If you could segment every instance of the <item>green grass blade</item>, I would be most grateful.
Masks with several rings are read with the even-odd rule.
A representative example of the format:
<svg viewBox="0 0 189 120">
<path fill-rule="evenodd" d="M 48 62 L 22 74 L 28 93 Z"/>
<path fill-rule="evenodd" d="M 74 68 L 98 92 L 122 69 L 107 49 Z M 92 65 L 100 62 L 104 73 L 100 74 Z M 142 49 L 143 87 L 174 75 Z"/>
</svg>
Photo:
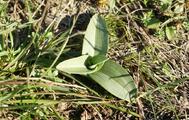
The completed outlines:
<svg viewBox="0 0 189 120">
<path fill-rule="evenodd" d="M 56 63 L 63 52 L 70 38 L 70 34 L 71 34 L 74 28 L 74 26 L 78 18 L 78 16 L 77 14 L 75 18 L 74 16 L 73 23 L 73 24 L 70 29 L 69 34 L 67 38 L 64 42 L 59 53 L 49 68 L 48 71 L 50 71 L 50 70 Z"/>
</svg>

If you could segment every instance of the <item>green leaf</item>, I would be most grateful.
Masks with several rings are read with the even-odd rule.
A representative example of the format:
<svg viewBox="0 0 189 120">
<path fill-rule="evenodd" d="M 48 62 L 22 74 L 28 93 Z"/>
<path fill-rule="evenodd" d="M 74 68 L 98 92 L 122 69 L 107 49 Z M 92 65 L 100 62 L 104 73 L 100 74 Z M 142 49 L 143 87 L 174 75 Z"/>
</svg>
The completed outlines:
<svg viewBox="0 0 189 120">
<path fill-rule="evenodd" d="M 85 62 L 89 56 L 88 55 L 85 55 L 81 56 L 67 60 L 64 61 L 58 64 L 56 67 L 59 71 L 65 72 L 71 74 L 85 74 L 89 72 L 91 72 L 91 70 L 90 70 L 85 66 Z"/>
<path fill-rule="evenodd" d="M 90 77 L 105 89 L 112 94 L 117 97 L 121 99 L 128 100 L 129 102 L 131 98 L 136 95 L 137 90 L 133 80 L 129 73 L 128 73 L 126 69 L 122 68 L 119 64 L 116 63 L 111 60 L 107 60 L 109 61 L 106 61 L 101 69 L 97 72 L 90 74 L 89 73 L 89 78 Z"/>
<path fill-rule="evenodd" d="M 86 62 L 86 64 L 87 68 L 92 69 L 96 68 L 98 65 L 103 64 L 109 59 L 104 55 L 97 55 L 93 57 L 89 57 Z"/>
<path fill-rule="evenodd" d="M 100 15 L 96 14 L 91 18 L 91 19 L 88 25 L 84 38 L 82 52 L 83 55 L 87 55 L 85 54 L 92 56 L 92 57 L 99 54 L 104 54 L 104 56 L 107 52 L 108 46 L 108 34 L 105 21 Z"/>
<path fill-rule="evenodd" d="M 146 6 L 148 5 L 146 4 L 150 1 L 146 0 L 143 0 L 143 2 L 145 5 Z"/>
<path fill-rule="evenodd" d="M 174 27 L 166 27 L 166 30 L 165 30 L 167 38 L 170 40 L 174 39 L 176 31 L 175 31 Z"/>
<path fill-rule="evenodd" d="M 67 60 L 64 61 L 58 64 L 56 68 L 60 71 L 65 72 L 71 74 L 76 74 L 85 75 L 96 72 L 101 69 L 104 64 L 104 63 L 107 59 L 106 57 L 106 60 L 103 56 L 99 55 L 101 56 L 95 56 L 94 58 L 87 56 L 89 55 L 84 55 L 82 56 L 81 56 Z"/>
<path fill-rule="evenodd" d="M 155 18 L 151 18 L 147 23 L 147 27 L 150 29 L 158 29 L 160 25 L 160 21 L 159 20 Z"/>
</svg>

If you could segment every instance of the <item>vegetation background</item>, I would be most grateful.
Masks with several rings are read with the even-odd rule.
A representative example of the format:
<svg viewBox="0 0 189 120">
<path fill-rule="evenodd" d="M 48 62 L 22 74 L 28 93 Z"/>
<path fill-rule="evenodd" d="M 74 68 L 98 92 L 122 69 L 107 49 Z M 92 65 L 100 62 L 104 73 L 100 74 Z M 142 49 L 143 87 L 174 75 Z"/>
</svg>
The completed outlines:
<svg viewBox="0 0 189 120">
<path fill-rule="evenodd" d="M 189 36 L 189 12 L 189 0 L 96 0 L 56 0 L 52 1 L 44 0 L 0 0 L 0 119 L 5 120 L 38 120 L 42 119 L 47 120 L 61 120 L 68 119 L 95 120 L 118 119 L 122 120 L 131 119 L 153 119 L 162 120 L 189 119 Z M 136 84 L 138 89 L 138 94 L 135 100 L 128 102 L 117 98 L 111 95 L 96 83 L 83 77 L 74 75 L 63 74 L 59 74 L 55 67 L 60 61 L 80 55 L 80 53 L 84 31 L 85 31 L 91 17 L 94 13 L 98 13 L 105 17 L 109 34 L 110 43 L 108 57 L 128 69 Z M 69 40 L 68 44 L 65 44 L 65 40 Z M 72 21 L 76 18 L 76 24 Z M 58 55 L 60 59 L 56 59 Z"/>
</svg>

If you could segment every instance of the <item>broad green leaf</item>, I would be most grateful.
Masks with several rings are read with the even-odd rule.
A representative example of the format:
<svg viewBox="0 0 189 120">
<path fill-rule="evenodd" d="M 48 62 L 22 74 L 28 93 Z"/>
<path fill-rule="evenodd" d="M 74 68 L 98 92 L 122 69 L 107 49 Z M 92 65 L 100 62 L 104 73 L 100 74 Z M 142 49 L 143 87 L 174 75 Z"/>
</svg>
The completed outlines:
<svg viewBox="0 0 189 120">
<path fill-rule="evenodd" d="M 84 55 L 82 56 L 81 56 L 74 58 L 66 60 L 58 64 L 56 67 L 59 71 L 65 72 L 71 74 L 85 74 L 91 71 L 92 70 L 90 70 L 85 66 L 85 62 L 89 56 L 88 55 Z"/>
<path fill-rule="evenodd" d="M 84 38 L 83 43 L 82 54 L 84 55 L 88 54 L 87 55 L 93 56 L 92 57 L 99 54 L 104 54 L 104 56 L 107 52 L 108 46 L 108 34 L 105 21 L 100 15 L 96 14 L 91 18 L 91 19 L 88 25 Z"/>
<path fill-rule="evenodd" d="M 96 68 L 98 65 L 103 64 L 109 59 L 104 55 L 97 55 L 93 57 L 89 57 L 86 62 L 86 64 L 87 68 L 92 69 Z"/>
<path fill-rule="evenodd" d="M 170 40 L 174 39 L 176 31 L 175 31 L 174 27 L 166 27 L 166 30 L 165 30 L 167 38 Z"/>
<path fill-rule="evenodd" d="M 129 73 L 128 73 L 126 69 L 122 68 L 119 64 L 116 63 L 111 60 L 107 60 L 109 61 L 106 61 L 102 68 L 97 72 L 90 74 L 89 73 L 89 78 L 90 77 L 105 89 L 112 94 L 117 97 L 121 99 L 128 100 L 128 102 L 131 98 L 132 97 L 136 95 L 137 90 L 133 80 Z"/>
<path fill-rule="evenodd" d="M 103 59 L 100 61 L 93 61 L 97 59 L 97 58 L 92 58 L 87 55 L 83 55 L 83 56 L 78 57 L 67 60 L 64 61 L 58 64 L 56 68 L 60 71 L 65 72 L 71 74 L 76 74 L 85 75 L 96 72 L 101 69 L 104 64 L 105 61 L 104 58 L 98 58 L 99 59 Z M 94 66 L 93 68 L 90 66 Z M 90 64 L 91 63 L 93 64 Z"/>
<path fill-rule="evenodd" d="M 147 23 L 147 27 L 150 29 L 158 29 L 160 25 L 160 21 L 158 19 L 154 18 L 150 19 Z"/>
</svg>

